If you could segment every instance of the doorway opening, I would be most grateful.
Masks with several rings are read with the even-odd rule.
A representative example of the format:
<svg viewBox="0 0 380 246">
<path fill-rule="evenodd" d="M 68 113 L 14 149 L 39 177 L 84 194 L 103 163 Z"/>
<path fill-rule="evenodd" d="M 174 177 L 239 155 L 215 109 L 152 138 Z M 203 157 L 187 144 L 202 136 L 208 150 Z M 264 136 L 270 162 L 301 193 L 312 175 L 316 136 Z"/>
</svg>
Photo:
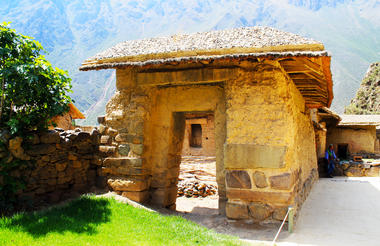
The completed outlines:
<svg viewBox="0 0 380 246">
<path fill-rule="evenodd" d="M 348 144 L 338 144 L 338 151 L 337 149 L 338 158 L 343 160 L 347 160 L 348 158 Z"/>
<path fill-rule="evenodd" d="M 190 147 L 201 148 L 202 146 L 202 128 L 201 124 L 191 124 L 191 131 L 190 142 Z"/>
<path fill-rule="evenodd" d="M 216 164 L 214 113 L 193 113 L 185 113 L 185 129 L 179 176 L 178 181 L 178 191 L 176 203 L 176 207 L 177 211 L 181 212 L 199 214 L 218 214 L 218 188 L 216 180 Z"/>
</svg>

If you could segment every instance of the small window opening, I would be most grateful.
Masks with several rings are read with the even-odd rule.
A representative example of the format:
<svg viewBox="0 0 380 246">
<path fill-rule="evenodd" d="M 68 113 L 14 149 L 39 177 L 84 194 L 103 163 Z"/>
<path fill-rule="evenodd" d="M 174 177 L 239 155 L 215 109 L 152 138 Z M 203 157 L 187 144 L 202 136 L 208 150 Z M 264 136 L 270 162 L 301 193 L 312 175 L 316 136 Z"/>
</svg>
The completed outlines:
<svg viewBox="0 0 380 246">
<path fill-rule="evenodd" d="M 202 129 L 201 124 L 191 124 L 191 133 L 190 146 L 193 147 L 201 148 L 202 146 Z"/>
</svg>

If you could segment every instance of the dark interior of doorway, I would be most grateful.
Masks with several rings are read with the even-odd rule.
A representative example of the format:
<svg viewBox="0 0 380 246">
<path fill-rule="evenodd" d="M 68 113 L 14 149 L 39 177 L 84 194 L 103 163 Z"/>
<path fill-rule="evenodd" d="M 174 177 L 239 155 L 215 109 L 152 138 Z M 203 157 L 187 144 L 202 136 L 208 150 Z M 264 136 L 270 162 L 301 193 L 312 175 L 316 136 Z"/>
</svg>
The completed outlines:
<svg viewBox="0 0 380 246">
<path fill-rule="evenodd" d="M 337 154 L 339 159 L 346 160 L 348 159 L 348 144 L 338 144 Z"/>
</svg>

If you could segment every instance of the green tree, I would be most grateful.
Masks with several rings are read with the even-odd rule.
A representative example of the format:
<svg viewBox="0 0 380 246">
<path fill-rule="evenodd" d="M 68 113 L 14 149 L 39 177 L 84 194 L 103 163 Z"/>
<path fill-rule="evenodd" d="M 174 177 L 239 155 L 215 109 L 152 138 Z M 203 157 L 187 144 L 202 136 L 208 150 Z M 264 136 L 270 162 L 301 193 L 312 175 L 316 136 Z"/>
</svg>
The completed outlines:
<svg viewBox="0 0 380 246">
<path fill-rule="evenodd" d="M 19 135 L 30 130 L 43 129 L 47 128 L 52 117 L 62 114 L 68 111 L 71 100 L 68 94 L 71 90 L 71 81 L 66 72 L 58 68 L 53 68 L 42 54 L 44 50 L 39 42 L 30 37 L 19 34 L 12 30 L 6 22 L 0 25 L 0 81 L 1 85 L 0 90 L 0 128 L 9 128 L 12 134 Z"/>
<path fill-rule="evenodd" d="M 9 159 L 9 152 L 7 158 L 7 142 L 10 137 L 9 131 L 14 136 L 22 136 L 33 130 L 42 130 L 47 128 L 51 122 L 51 118 L 64 113 L 68 111 L 71 100 L 68 94 L 71 90 L 71 80 L 65 71 L 53 67 L 42 54 L 44 50 L 40 44 L 32 38 L 17 33 L 13 30 L 9 28 L 7 22 L 0 25 L 0 153 L 4 158 L 0 158 L 0 214 L 13 210 L 15 205 L 20 203 L 17 199 L 17 192 L 24 188 L 24 181 L 22 175 L 11 175 L 16 171 L 24 170 L 32 165 L 32 162 L 20 160 L 13 158 Z M 5 137 L 4 132 L 9 136 Z"/>
</svg>

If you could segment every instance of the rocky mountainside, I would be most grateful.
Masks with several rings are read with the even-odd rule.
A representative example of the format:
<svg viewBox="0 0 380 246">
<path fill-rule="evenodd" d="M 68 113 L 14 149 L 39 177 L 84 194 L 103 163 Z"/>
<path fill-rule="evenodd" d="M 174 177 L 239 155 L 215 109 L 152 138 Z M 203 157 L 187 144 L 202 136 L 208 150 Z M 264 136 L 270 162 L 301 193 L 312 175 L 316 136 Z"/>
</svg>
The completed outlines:
<svg viewBox="0 0 380 246">
<path fill-rule="evenodd" d="M 0 6 L 0 21 L 12 22 L 11 26 L 19 32 L 34 37 L 49 51 L 48 58 L 53 64 L 68 71 L 73 80 L 73 85 L 75 104 L 87 117 L 87 121 L 79 124 L 94 124 L 96 116 L 104 112 L 105 104 L 115 90 L 115 76 L 112 70 L 87 72 L 79 72 L 78 68 L 82 61 L 115 44 L 127 40 L 184 33 L 213 30 L 255 25 L 269 26 L 315 39 L 324 43 L 327 50 L 331 51 L 335 98 L 333 104 L 334 110 L 341 113 L 359 87 L 361 79 L 369 64 L 379 60 L 380 50 L 380 2 L 376 0 L 227 0 L 216 0 L 146 0 L 142 1 L 132 0 L 127 1 L 113 0 L 15 0 L 9 1 L 3 0 Z"/>
<path fill-rule="evenodd" d="M 363 80 L 360 87 L 357 92 L 355 98 L 352 99 L 350 104 L 345 109 L 345 114 L 380 114 L 380 62 L 378 62 L 370 65 L 370 66 Z"/>
</svg>

